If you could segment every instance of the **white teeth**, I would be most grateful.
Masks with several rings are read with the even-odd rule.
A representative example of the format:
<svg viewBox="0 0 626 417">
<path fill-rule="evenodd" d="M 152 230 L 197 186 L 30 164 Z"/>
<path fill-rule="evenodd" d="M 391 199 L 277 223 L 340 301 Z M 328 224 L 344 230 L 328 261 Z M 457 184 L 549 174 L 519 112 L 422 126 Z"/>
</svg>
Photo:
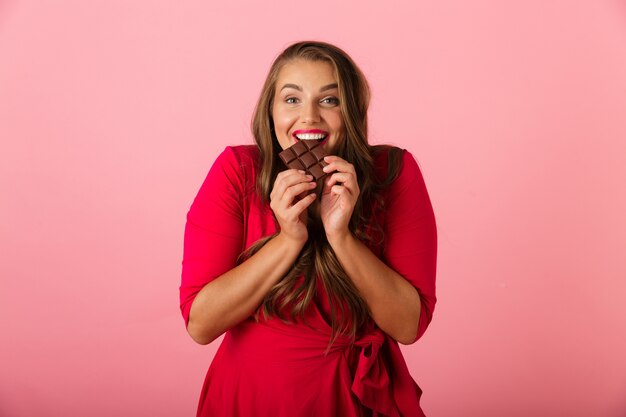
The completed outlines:
<svg viewBox="0 0 626 417">
<path fill-rule="evenodd" d="M 306 133 L 301 133 L 303 134 L 298 134 L 295 136 L 299 139 L 304 140 L 318 139 L 322 139 L 326 137 L 326 135 L 324 134 L 314 133 L 316 134 Z"/>
</svg>

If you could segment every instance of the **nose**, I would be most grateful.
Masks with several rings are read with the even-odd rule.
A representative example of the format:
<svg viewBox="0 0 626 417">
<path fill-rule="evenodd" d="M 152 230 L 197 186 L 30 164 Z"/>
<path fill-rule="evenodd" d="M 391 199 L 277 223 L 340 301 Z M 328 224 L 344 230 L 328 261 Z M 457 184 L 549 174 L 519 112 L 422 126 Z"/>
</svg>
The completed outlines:
<svg viewBox="0 0 626 417">
<path fill-rule="evenodd" d="M 317 105 L 314 101 L 311 101 L 304 106 L 303 105 L 301 116 L 302 121 L 308 123 L 315 123 L 320 121 L 320 114 Z"/>
</svg>

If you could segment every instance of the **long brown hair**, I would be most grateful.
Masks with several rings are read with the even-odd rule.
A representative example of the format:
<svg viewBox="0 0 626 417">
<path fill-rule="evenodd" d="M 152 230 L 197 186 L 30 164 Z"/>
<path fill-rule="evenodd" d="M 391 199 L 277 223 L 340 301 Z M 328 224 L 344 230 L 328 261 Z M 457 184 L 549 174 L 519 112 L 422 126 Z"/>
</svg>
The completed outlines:
<svg viewBox="0 0 626 417">
<path fill-rule="evenodd" d="M 273 184 L 279 171 L 286 169 L 277 156 L 282 149 L 275 135 L 271 112 L 278 75 L 284 65 L 297 59 L 328 62 L 332 65 L 338 85 L 340 108 L 344 123 L 343 139 L 339 143 L 336 154 L 354 165 L 357 176 L 360 194 L 349 223 L 349 230 L 361 241 L 372 241 L 372 235 L 378 236 L 378 245 L 384 238 L 381 225 L 369 224 L 373 217 L 374 206 L 379 210 L 384 209 L 384 202 L 378 192 L 389 185 L 397 176 L 401 165 L 402 149 L 384 145 L 369 146 L 367 136 L 367 113 L 370 97 L 370 89 L 362 72 L 347 54 L 338 47 L 324 42 L 307 41 L 293 44 L 284 50 L 276 59 L 270 69 L 257 104 L 252 121 L 252 132 L 259 150 L 259 172 L 257 176 L 256 190 L 263 202 L 268 203 Z M 361 326 L 366 323 L 369 316 L 368 306 L 342 267 L 327 239 L 320 219 L 309 210 L 309 218 L 307 224 L 309 238 L 292 267 L 284 277 L 270 289 L 262 304 L 263 314 L 268 318 L 275 315 L 283 321 L 289 321 L 284 314 L 285 309 L 290 310 L 289 320 L 303 319 L 305 312 L 316 292 L 316 282 L 318 275 L 329 298 L 332 331 L 328 347 L 329 349 L 338 335 L 346 335 L 354 341 Z M 377 178 L 374 171 L 374 158 L 377 152 L 388 151 L 388 172 L 386 178 Z M 279 232 L 256 242 L 239 256 L 239 263 L 251 256 Z M 299 284 L 300 276 L 304 276 L 303 282 Z M 370 228 L 370 233 L 366 233 L 366 227 Z"/>
</svg>

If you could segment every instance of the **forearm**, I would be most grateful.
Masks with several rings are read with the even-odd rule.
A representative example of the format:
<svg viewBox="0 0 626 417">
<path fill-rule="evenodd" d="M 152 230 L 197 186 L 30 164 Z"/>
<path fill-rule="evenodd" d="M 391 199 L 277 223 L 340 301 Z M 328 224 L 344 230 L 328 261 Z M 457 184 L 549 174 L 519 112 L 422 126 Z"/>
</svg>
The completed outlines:
<svg viewBox="0 0 626 417">
<path fill-rule="evenodd" d="M 286 274 L 293 264 L 303 246 L 296 244 L 279 234 L 264 245 L 258 252 L 238 266 L 218 277 L 204 286 L 196 296 L 192 304 L 187 329 L 192 338 L 200 344 L 208 344 L 229 329 L 253 314 L 273 285 L 277 282 Z"/>
<path fill-rule="evenodd" d="M 421 303 L 418 292 L 413 285 L 379 259 L 361 242 L 348 232 L 341 237 L 329 238 L 329 242 L 333 248 L 340 263 L 368 305 L 373 319 L 380 328 L 397 341 L 404 344 L 414 343 L 416 337 L 421 308 Z"/>
</svg>

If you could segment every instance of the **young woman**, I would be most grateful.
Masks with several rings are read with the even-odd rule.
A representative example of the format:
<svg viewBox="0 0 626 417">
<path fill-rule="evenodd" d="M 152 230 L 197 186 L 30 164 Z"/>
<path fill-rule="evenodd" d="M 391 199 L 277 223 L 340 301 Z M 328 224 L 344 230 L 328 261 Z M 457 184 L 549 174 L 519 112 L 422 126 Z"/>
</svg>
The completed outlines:
<svg viewBox="0 0 626 417">
<path fill-rule="evenodd" d="M 226 333 L 207 373 L 198 408 L 198 416 L 259 416 L 278 417 L 313 416 L 424 416 L 419 404 L 421 391 L 409 373 L 397 343 L 412 344 L 425 332 L 434 311 L 437 240 L 435 219 L 423 177 L 411 153 L 393 146 L 370 146 L 367 139 L 368 85 L 361 71 L 343 50 L 323 42 L 299 42 L 282 51 L 271 67 L 254 114 L 252 129 L 256 145 L 227 146 L 213 164 L 186 217 L 180 306 L 190 336 L 198 343 L 207 344 Z M 287 168 L 278 156 L 282 150 L 304 140 L 319 140 L 330 156 L 325 157 L 327 175 L 319 185 L 307 172 Z"/>
</svg>

